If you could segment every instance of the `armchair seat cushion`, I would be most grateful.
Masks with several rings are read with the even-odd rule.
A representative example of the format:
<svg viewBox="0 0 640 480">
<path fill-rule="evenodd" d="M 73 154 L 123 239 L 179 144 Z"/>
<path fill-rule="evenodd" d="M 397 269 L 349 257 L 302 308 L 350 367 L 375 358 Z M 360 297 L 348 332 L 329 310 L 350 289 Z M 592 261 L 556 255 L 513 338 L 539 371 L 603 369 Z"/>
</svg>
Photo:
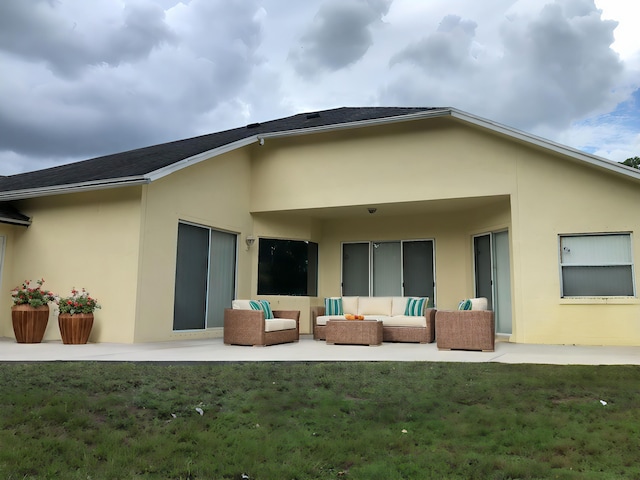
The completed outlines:
<svg viewBox="0 0 640 480">
<path fill-rule="evenodd" d="M 280 330 L 295 329 L 297 326 L 297 322 L 292 319 L 286 319 L 275 318 L 271 319 L 265 319 L 265 332 L 280 331 Z"/>
</svg>

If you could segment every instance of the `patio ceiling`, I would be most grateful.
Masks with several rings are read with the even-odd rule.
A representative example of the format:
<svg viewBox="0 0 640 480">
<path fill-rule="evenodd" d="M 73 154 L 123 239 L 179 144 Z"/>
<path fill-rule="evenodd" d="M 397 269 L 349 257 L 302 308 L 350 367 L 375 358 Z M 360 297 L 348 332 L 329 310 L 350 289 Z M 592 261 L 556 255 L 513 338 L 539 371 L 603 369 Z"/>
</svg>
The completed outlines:
<svg viewBox="0 0 640 480">
<path fill-rule="evenodd" d="M 408 202 L 384 203 L 371 203 L 355 205 L 276 211 L 278 212 L 254 212 L 252 213 L 263 215 L 275 214 L 279 215 L 296 216 L 325 220 L 336 219 L 371 217 L 373 218 L 422 215 L 483 209 L 499 205 L 509 204 L 509 195 L 443 199 Z M 368 209 L 375 209 L 375 213 L 370 213 Z"/>
</svg>

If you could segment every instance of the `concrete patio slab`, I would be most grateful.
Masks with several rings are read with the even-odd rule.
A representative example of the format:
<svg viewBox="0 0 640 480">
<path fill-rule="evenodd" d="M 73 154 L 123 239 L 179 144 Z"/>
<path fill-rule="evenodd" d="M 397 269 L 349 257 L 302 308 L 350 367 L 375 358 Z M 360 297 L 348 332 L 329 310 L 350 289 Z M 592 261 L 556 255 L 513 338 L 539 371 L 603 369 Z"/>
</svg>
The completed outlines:
<svg viewBox="0 0 640 480">
<path fill-rule="evenodd" d="M 429 362 L 495 362 L 513 364 L 528 363 L 566 365 L 574 364 L 585 365 L 640 365 L 640 346 L 623 346 L 619 347 L 599 346 L 537 345 L 496 342 L 496 352 L 438 351 L 436 344 L 384 343 L 380 346 L 340 345 L 328 345 L 322 341 L 315 341 L 310 335 L 303 335 L 299 342 L 265 347 L 225 346 L 222 339 L 190 340 L 135 344 L 91 343 L 84 345 L 65 345 L 58 341 L 46 342 L 38 344 L 19 344 L 8 338 L 0 338 L 0 361 L 6 362 L 93 361 L 178 362 L 322 361 L 406 361 Z"/>
</svg>

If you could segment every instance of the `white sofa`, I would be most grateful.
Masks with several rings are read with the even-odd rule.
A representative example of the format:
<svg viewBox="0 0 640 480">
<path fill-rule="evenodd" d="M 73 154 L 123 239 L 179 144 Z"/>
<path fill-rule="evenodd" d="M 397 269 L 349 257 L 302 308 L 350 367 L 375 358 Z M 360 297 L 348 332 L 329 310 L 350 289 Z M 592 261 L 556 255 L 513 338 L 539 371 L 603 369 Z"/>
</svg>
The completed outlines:
<svg viewBox="0 0 640 480">
<path fill-rule="evenodd" d="M 325 326 L 329 320 L 345 319 L 345 314 L 362 315 L 365 320 L 381 320 L 383 324 L 383 341 L 396 342 L 432 343 L 435 338 L 435 309 L 425 308 L 423 315 L 417 315 L 409 316 L 404 314 L 410 297 L 341 297 L 343 315 L 325 315 L 325 305 L 312 307 L 311 311 L 314 339 L 321 340 L 326 340 Z"/>
</svg>

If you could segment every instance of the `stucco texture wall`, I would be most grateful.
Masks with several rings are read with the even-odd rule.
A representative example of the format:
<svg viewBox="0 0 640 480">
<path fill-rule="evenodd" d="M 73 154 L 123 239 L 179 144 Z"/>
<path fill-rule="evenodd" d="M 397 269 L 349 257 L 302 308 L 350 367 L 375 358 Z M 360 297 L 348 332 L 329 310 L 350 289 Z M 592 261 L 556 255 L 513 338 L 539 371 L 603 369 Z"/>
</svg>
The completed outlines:
<svg viewBox="0 0 640 480">
<path fill-rule="evenodd" d="M 183 221 L 232 233 L 238 234 L 237 295 L 242 298 L 250 296 L 251 254 L 247 249 L 244 240 L 252 231 L 252 220 L 249 213 L 250 183 L 250 147 L 219 156 L 178 171 L 144 187 L 143 198 L 143 225 L 141 239 L 140 272 L 138 283 L 139 296 L 135 337 L 135 342 L 158 341 L 181 338 L 222 337 L 222 329 L 213 329 L 194 332 L 173 332 L 173 318 L 178 222 Z"/>
<path fill-rule="evenodd" d="M 62 296 L 68 296 L 72 288 L 85 288 L 97 299 L 103 308 L 95 312 L 95 320 L 89 342 L 132 342 L 137 289 L 138 237 L 140 226 L 140 187 L 129 187 L 116 189 L 38 198 L 20 202 L 19 209 L 32 218 L 32 225 L 27 228 L 14 227 L 3 277 L 3 298 L 10 306 L 10 289 L 26 280 L 45 279 L 45 287 Z M 52 308 L 44 340 L 60 339 L 56 316 Z M 3 309 L 4 332 L 11 331 L 10 310 Z"/>
<path fill-rule="evenodd" d="M 515 164 L 508 159 L 514 147 L 470 128 L 462 128 L 446 119 L 431 119 L 426 121 L 406 123 L 280 139 L 267 139 L 253 163 L 251 212 L 377 204 L 509 194 L 515 190 Z"/>
<path fill-rule="evenodd" d="M 519 320 L 516 341 L 534 343 L 640 345 L 640 304 L 637 298 L 610 298 L 560 299 L 559 234 L 632 232 L 633 259 L 637 262 L 640 257 L 640 240 L 637 235 L 640 225 L 637 208 L 640 203 L 640 187 L 636 182 L 557 157 L 536 155 L 534 151 L 524 151 L 518 162 L 518 210 L 514 228 L 518 233 L 517 251 L 520 262 L 515 276 L 516 286 L 516 314 Z M 638 267 L 636 262 L 635 272 L 636 289 L 638 284 Z"/>
<path fill-rule="evenodd" d="M 428 238 L 435 239 L 437 307 L 453 309 L 459 300 L 473 294 L 473 234 L 509 229 L 513 326 L 512 341 L 532 343 L 640 345 L 640 306 L 637 298 L 562 300 L 559 282 L 558 235 L 563 233 L 638 232 L 636 208 L 640 199 L 640 189 L 637 182 L 535 146 L 450 119 L 431 119 L 419 122 L 279 139 L 268 139 L 253 160 L 251 209 L 254 214 L 279 211 L 287 215 L 320 219 L 320 273 L 318 298 L 340 294 L 340 241 Z M 445 212 L 430 208 L 429 202 L 451 201 L 452 208 Z M 367 206 L 376 206 L 379 217 L 368 218 L 364 212 Z M 639 259 L 640 244 L 633 234 L 634 259 Z M 493 197 L 499 203 L 474 206 L 474 200 L 482 201 Z M 263 227 L 277 237 L 277 228 Z"/>
<path fill-rule="evenodd" d="M 14 243 L 14 231 L 17 229 L 25 229 L 25 226 L 17 226 L 6 224 L 0 224 L 0 244 L 3 248 L 0 252 L 0 292 L 3 292 L 0 296 L 0 337 L 10 337 L 14 336 L 11 324 L 10 310 L 12 305 L 11 297 L 8 292 L 19 284 L 14 284 L 14 277 L 12 276 L 14 259 L 13 247 Z"/>
</svg>

